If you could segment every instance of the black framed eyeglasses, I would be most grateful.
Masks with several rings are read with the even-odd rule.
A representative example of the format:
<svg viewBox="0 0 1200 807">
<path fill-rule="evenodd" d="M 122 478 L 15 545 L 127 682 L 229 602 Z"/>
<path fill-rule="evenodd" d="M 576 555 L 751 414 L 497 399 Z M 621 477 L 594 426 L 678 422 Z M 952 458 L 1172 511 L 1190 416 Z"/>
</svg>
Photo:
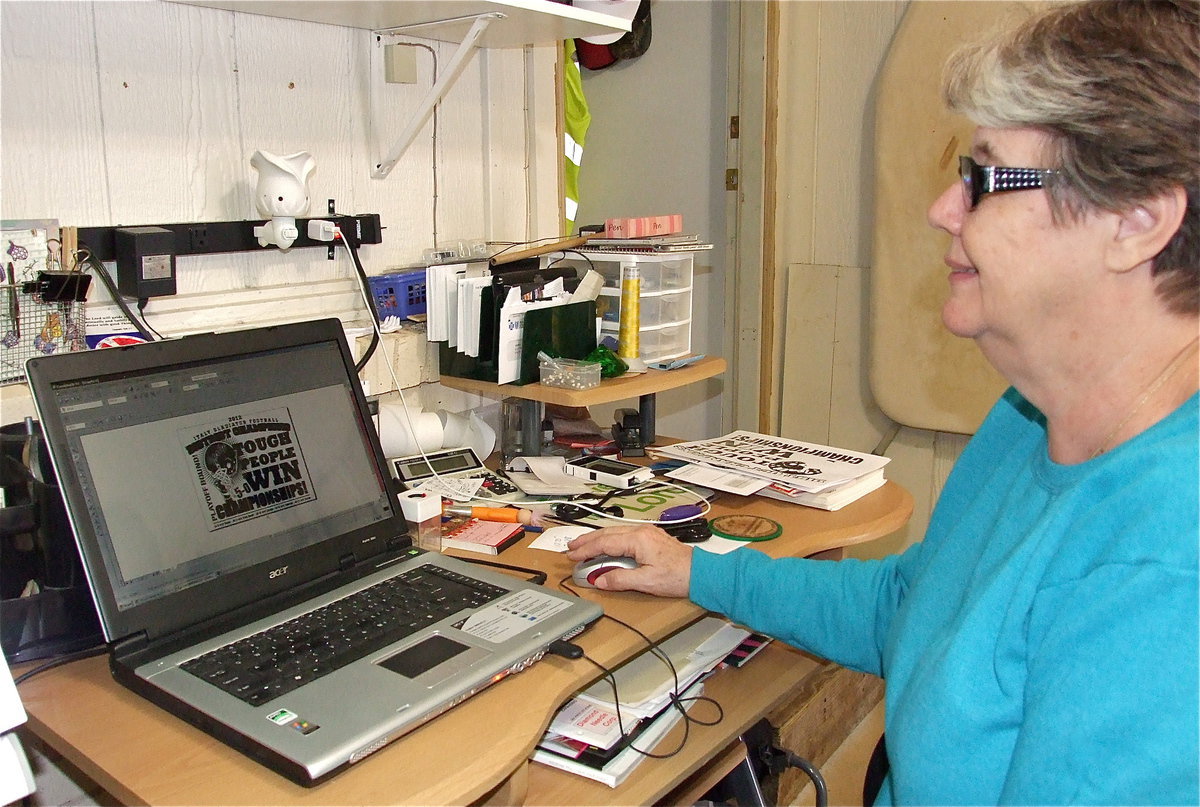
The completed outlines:
<svg viewBox="0 0 1200 807">
<path fill-rule="evenodd" d="M 1020 168 L 1001 166 L 979 165 L 969 156 L 959 156 L 960 176 L 963 184 L 964 196 L 970 211 L 975 208 L 984 194 L 999 192 L 1036 189 L 1044 187 L 1046 177 L 1056 173 L 1053 169 Z"/>
</svg>

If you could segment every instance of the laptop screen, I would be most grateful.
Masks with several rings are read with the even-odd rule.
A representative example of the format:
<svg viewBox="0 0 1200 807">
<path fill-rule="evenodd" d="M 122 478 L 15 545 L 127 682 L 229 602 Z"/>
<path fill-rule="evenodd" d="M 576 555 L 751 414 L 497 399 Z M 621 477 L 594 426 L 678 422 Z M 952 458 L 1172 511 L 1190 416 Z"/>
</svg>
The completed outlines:
<svg viewBox="0 0 1200 807">
<path fill-rule="evenodd" d="M 338 342 L 327 341 L 56 381 L 49 387 L 75 475 L 76 493 L 86 509 L 116 607 L 126 610 L 391 518 L 395 514 L 365 429 Z"/>
</svg>

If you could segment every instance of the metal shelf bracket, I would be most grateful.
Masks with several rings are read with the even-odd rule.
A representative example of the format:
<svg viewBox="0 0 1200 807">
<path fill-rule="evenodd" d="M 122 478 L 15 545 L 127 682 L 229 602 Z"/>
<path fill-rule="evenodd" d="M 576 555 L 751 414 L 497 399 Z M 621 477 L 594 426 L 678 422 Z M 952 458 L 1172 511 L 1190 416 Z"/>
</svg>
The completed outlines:
<svg viewBox="0 0 1200 807">
<path fill-rule="evenodd" d="M 441 76 L 432 85 L 390 152 L 374 166 L 370 176 L 375 179 L 383 179 L 388 176 L 431 115 L 434 109 L 461 74 L 470 56 L 474 53 L 479 41 L 491 23 L 507 16 L 499 12 L 491 12 L 471 17 L 442 20 L 437 22 L 375 31 L 376 36 L 385 36 L 411 33 L 412 29 L 434 25 L 462 22 L 466 19 L 474 20 L 464 39 L 460 43 Z"/>
</svg>

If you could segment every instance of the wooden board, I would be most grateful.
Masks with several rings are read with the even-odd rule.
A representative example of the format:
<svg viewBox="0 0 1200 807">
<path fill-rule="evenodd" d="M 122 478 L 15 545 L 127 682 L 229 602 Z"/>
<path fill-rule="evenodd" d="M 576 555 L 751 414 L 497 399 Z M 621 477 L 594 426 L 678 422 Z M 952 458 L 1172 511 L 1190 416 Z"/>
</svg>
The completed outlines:
<svg viewBox="0 0 1200 807">
<path fill-rule="evenodd" d="M 941 70 L 948 54 L 961 44 L 985 36 L 988 31 L 1026 15 L 1034 3 L 1005 0 L 1001 2 L 912 2 L 903 18 L 880 75 L 875 111 L 876 195 L 871 287 L 870 338 L 870 382 L 877 403 L 889 417 L 909 427 L 972 434 L 1007 383 L 983 358 L 972 341 L 955 337 L 943 328 L 940 311 L 948 291 L 944 259 L 949 237 L 927 225 L 926 209 L 948 184 L 957 181 L 957 156 L 969 151 L 973 124 L 945 110 L 940 99 Z"/>
</svg>

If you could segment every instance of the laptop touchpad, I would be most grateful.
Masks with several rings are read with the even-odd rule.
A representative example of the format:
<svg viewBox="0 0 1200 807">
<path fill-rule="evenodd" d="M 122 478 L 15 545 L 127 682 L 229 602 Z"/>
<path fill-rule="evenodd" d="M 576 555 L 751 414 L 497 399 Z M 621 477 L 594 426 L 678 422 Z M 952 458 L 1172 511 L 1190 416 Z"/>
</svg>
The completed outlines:
<svg viewBox="0 0 1200 807">
<path fill-rule="evenodd" d="M 443 663 L 472 648 L 441 635 L 434 635 L 407 649 L 395 654 L 379 662 L 380 665 L 392 671 L 411 679 L 415 679 Z M 460 665 L 449 665 L 455 669 Z"/>
</svg>

